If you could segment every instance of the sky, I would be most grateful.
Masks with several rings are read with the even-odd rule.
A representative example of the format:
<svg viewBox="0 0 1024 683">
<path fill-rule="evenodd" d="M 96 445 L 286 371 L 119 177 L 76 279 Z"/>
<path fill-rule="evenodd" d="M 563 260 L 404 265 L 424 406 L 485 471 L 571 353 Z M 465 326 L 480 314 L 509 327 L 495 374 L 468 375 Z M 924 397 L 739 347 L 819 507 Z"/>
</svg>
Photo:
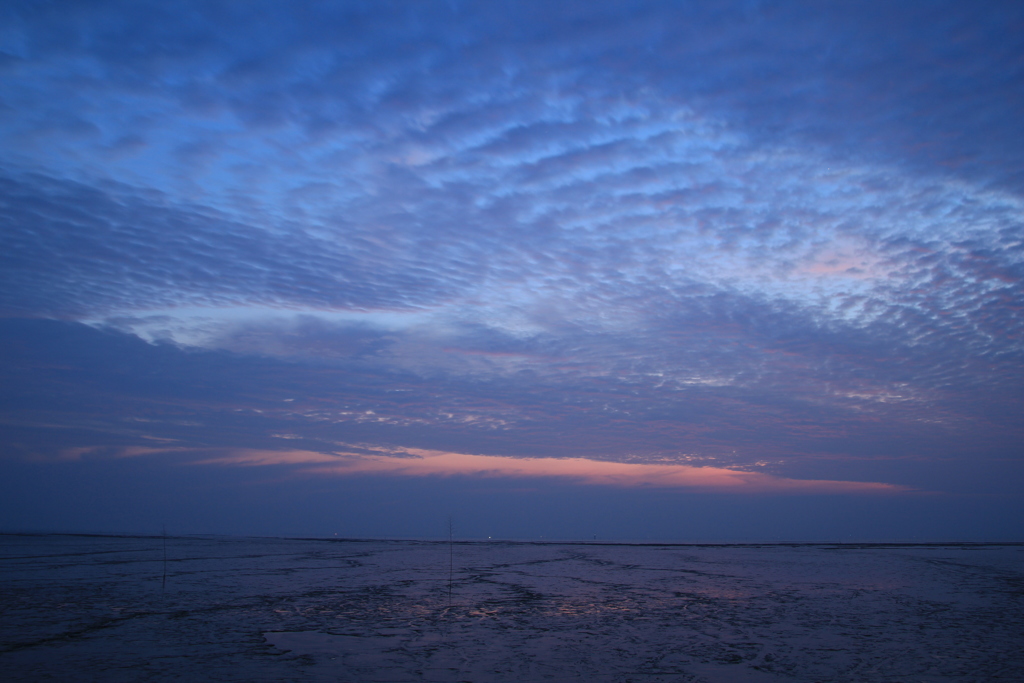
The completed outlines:
<svg viewBox="0 0 1024 683">
<path fill-rule="evenodd" d="M 446 536 L 449 516 L 459 537 L 699 540 L 1024 540 L 1024 5 L 1018 2 L 580 2 L 10 1 L 0 11 L 0 531 L 173 532 L 400 538 Z"/>
</svg>

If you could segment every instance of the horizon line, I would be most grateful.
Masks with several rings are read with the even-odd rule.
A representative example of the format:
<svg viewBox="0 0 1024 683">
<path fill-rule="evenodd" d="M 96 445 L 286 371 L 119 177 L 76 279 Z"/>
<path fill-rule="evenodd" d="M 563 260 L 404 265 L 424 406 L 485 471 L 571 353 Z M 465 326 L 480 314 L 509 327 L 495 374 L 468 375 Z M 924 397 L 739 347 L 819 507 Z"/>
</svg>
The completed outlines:
<svg viewBox="0 0 1024 683">
<path fill-rule="evenodd" d="M 674 540 L 618 538 L 600 539 L 587 539 L 575 537 L 468 537 L 452 541 L 441 537 L 410 537 L 302 536 L 211 533 L 160 534 L 154 533 L 69 531 L 0 531 L 0 536 L 64 536 L 97 538 L 176 539 L 196 540 L 207 539 L 237 539 L 366 543 L 370 542 L 447 544 L 452 543 L 457 545 L 494 544 L 623 546 L 739 547 L 744 546 L 926 546 L 1024 546 L 1024 540 L 921 540 L 771 540 Z"/>
</svg>

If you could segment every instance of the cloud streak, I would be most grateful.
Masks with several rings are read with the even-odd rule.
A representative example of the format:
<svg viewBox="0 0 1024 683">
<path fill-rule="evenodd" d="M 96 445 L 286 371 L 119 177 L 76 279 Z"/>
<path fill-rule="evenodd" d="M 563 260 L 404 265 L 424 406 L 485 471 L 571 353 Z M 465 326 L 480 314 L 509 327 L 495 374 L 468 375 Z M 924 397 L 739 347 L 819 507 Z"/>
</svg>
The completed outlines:
<svg viewBox="0 0 1024 683">
<path fill-rule="evenodd" d="M 218 457 L 200 460 L 195 464 L 249 466 L 295 465 L 307 473 L 342 476 L 363 475 L 389 475 L 411 477 L 451 476 L 521 478 L 554 478 L 587 485 L 630 487 L 666 488 L 742 493 L 859 494 L 901 493 L 909 488 L 884 483 L 793 479 L 726 468 L 610 462 L 585 458 L 532 458 L 494 456 L 413 449 L 391 449 L 385 454 L 372 454 L 386 449 L 372 447 L 358 452 L 338 451 L 332 454 L 303 451 L 272 451 L 242 450 Z"/>
</svg>

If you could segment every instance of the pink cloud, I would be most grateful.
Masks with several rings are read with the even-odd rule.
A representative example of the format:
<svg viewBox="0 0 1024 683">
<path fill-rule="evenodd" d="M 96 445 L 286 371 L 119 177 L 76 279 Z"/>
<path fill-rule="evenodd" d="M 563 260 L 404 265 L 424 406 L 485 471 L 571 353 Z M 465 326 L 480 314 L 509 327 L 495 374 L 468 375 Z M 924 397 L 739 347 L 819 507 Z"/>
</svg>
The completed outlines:
<svg viewBox="0 0 1024 683">
<path fill-rule="evenodd" d="M 248 466 L 295 465 L 312 474 L 339 476 L 374 474 L 415 477 L 430 476 L 456 476 L 530 478 L 555 478 L 586 485 L 699 489 L 728 492 L 829 493 L 894 493 L 909 490 L 905 487 L 887 483 L 792 479 L 769 474 L 718 467 L 704 467 L 674 464 L 623 463 L 581 458 L 523 458 L 470 454 L 418 449 L 387 449 L 363 446 L 359 452 L 340 452 L 332 454 L 298 450 L 278 451 L 246 449 L 233 450 L 221 457 L 203 460 L 200 464 Z"/>
</svg>

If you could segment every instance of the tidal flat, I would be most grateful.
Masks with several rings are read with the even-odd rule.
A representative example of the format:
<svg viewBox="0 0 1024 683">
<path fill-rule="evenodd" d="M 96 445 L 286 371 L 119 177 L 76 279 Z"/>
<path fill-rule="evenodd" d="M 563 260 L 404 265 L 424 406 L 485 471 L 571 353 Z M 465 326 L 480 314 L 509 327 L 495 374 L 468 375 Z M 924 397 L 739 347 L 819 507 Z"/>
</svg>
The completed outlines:
<svg viewBox="0 0 1024 683">
<path fill-rule="evenodd" d="M 154 537 L 0 534 L 0 667 L 5 681 L 209 681 L 506 682 L 559 681 L 615 682 L 1024 681 L 1024 544 L 784 544 L 682 545 L 678 544 L 388 541 L 209 537 Z"/>
</svg>

